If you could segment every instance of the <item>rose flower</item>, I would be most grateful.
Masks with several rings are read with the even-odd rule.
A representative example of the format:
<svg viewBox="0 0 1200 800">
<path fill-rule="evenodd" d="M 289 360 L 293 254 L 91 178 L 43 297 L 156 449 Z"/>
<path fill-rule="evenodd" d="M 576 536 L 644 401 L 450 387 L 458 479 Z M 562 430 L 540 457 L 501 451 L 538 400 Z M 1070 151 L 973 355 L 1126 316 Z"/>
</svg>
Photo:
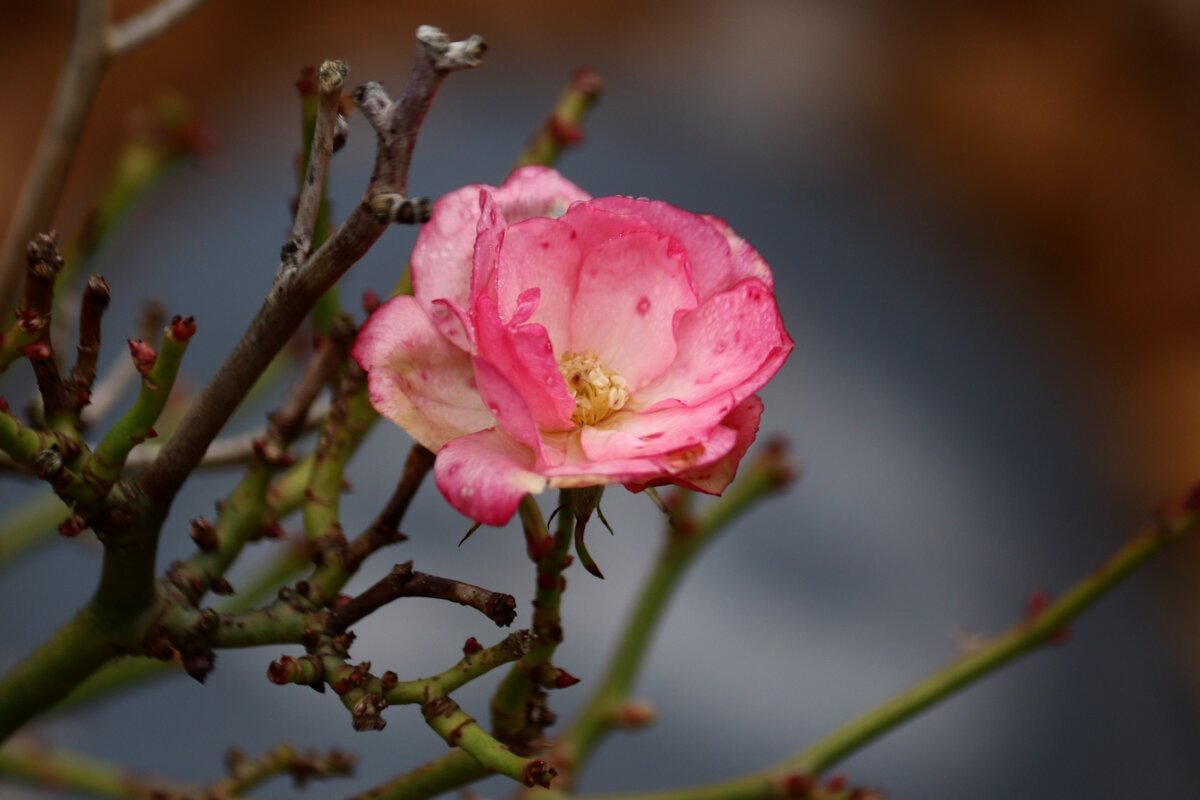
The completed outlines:
<svg viewBox="0 0 1200 800">
<path fill-rule="evenodd" d="M 763 403 L 754 395 L 779 369 L 793 348 L 774 299 L 772 273 L 756 251 L 717 218 L 693 214 L 660 202 L 624 197 L 592 198 L 551 169 L 530 167 L 516 171 L 501 187 L 470 185 L 439 199 L 412 252 L 413 296 L 399 296 L 376 309 L 359 334 L 352 354 L 368 373 L 370 398 L 376 409 L 436 454 L 435 483 L 452 506 L 476 521 L 496 525 L 509 521 L 525 493 L 540 493 L 547 487 L 579 487 L 621 483 L 634 490 L 667 483 L 715 494 L 724 490 L 757 432 Z"/>
</svg>

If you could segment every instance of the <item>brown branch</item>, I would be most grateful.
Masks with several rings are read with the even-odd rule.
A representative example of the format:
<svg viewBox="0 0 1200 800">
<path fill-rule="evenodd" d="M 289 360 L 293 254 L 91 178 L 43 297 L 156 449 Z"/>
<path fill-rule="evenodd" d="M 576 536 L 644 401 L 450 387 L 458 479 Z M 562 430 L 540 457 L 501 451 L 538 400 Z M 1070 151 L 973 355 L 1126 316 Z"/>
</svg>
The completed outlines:
<svg viewBox="0 0 1200 800">
<path fill-rule="evenodd" d="M 107 31 L 105 46 L 109 58 L 118 58 L 165 32 L 185 16 L 203 4 L 204 0 L 159 0 L 159 2 L 119 23 L 112 25 Z"/>
<path fill-rule="evenodd" d="M 330 159 L 334 150 L 334 140 L 344 79 L 350 68 L 344 61 L 326 60 L 321 66 L 318 77 L 318 100 L 310 153 L 304 178 L 302 182 L 290 238 L 283 248 L 277 281 L 284 272 L 294 273 L 308 257 L 311 251 L 315 226 L 320 209 Z"/>
<path fill-rule="evenodd" d="M 105 40 L 108 9 L 108 0 L 79 0 L 76 5 L 74 34 L 45 125 L 25 178 L 0 251 L 0 315 L 5 314 L 16 305 L 16 294 L 24 246 L 39 232 L 50 229 L 66 177 L 107 59 Z"/>
<path fill-rule="evenodd" d="M 32 364 L 43 403 L 44 415 L 47 420 L 53 420 L 74 409 L 74 398 L 60 374 L 50 339 L 50 324 L 53 308 L 55 281 L 64 261 L 58 251 L 55 233 L 38 233 L 27 245 L 27 267 L 24 300 L 18 314 L 21 326 L 30 332 L 37 333 L 37 339 L 24 350 Z"/>
<path fill-rule="evenodd" d="M 403 99 L 396 104 L 386 127 L 377 127 L 378 141 L 375 172 L 359 205 L 331 238 L 292 276 L 284 275 L 278 280 L 252 323 L 210 383 L 193 402 L 187 414 L 154 463 L 138 482 L 150 503 L 164 512 L 249 388 L 306 317 L 318 299 L 370 248 L 392 218 L 378 213 L 380 195 L 406 191 L 408 167 L 419 127 L 440 85 L 450 70 L 476 65 L 483 43 L 475 37 L 465 43 L 450 43 L 429 34 L 430 29 L 422 27 L 418 36 L 420 47 Z M 386 184 L 380 176 L 390 177 Z"/>
<path fill-rule="evenodd" d="M 402 597 L 425 597 L 450 601 L 476 609 L 490 619 L 498 626 L 508 626 L 515 618 L 515 599 L 510 595 L 491 591 L 471 584 L 414 571 L 410 561 L 393 567 L 389 574 L 360 594 L 334 610 L 329 618 L 328 629 L 335 633 L 342 633 L 352 625 L 387 604 Z"/>
<path fill-rule="evenodd" d="M 370 526 L 348 545 L 344 561 L 344 570 L 348 573 L 354 573 L 368 556 L 384 546 L 402 541 L 407 537 L 399 531 L 400 524 L 413 498 L 434 462 L 434 454 L 419 444 L 414 444 L 409 453 L 402 475 L 391 497 Z"/>
<path fill-rule="evenodd" d="M 135 383 L 139 376 L 132 359 L 119 358 L 109 367 L 109 371 L 94 384 L 94 389 L 91 393 L 90 404 L 80 412 L 80 422 L 85 428 L 106 417 L 117 406 L 127 390 Z M 137 338 L 152 343 L 163 328 L 166 318 L 165 310 L 159 301 L 151 299 L 144 302 L 139 318 Z"/>
<path fill-rule="evenodd" d="M 97 363 L 101 344 L 101 319 L 109 304 L 111 298 L 109 286 L 102 276 L 92 275 L 88 279 L 81 301 L 79 339 L 77 350 L 78 355 L 69 380 L 69 386 L 75 397 L 76 408 L 87 405 L 96 374 Z"/>
</svg>

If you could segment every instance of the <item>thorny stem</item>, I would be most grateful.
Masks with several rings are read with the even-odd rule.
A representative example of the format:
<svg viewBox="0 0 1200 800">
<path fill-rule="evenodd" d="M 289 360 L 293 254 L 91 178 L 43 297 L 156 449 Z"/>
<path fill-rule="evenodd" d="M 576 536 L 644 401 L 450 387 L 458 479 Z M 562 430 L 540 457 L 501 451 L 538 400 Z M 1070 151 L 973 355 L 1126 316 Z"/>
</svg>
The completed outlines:
<svg viewBox="0 0 1200 800">
<path fill-rule="evenodd" d="M 543 679 L 555 670 L 550 660 L 563 638 L 560 615 L 561 596 L 567 583 L 561 573 L 571 563 L 569 553 L 573 518 L 566 489 L 559 494 L 560 511 L 555 535 L 551 536 L 535 500 L 528 495 L 520 502 L 519 511 L 526 537 L 528 556 L 535 562 L 537 575 L 532 629 L 535 639 L 530 651 L 512 668 L 498 687 L 492 699 L 492 725 L 498 737 L 520 751 L 530 751 L 540 743 L 542 732 L 548 723 L 548 712 L 544 707 L 545 698 L 538 685 L 554 685 Z"/>
<path fill-rule="evenodd" d="M 479 645 L 472 639 L 464 650 L 469 650 L 459 662 L 442 673 L 428 678 L 399 682 L 389 689 L 386 697 L 390 705 L 420 704 L 431 697 L 444 696 L 458 688 L 505 664 L 510 663 L 526 654 L 531 646 L 532 640 L 528 631 L 522 630 L 513 633 L 497 644 L 483 649 L 473 649 Z"/>
<path fill-rule="evenodd" d="M 709 505 L 698 519 L 686 519 L 677 527 L 668 524 L 666 541 L 630 612 L 609 664 L 588 702 L 553 746 L 553 756 L 567 780 L 574 781 L 605 734 L 620 726 L 637 721 L 623 719 L 623 711 L 658 624 L 665 613 L 676 588 L 698 556 L 735 517 L 791 482 L 791 468 L 779 448 L 769 445 L 755 462 L 743 468 L 742 475 L 728 488 L 723 496 Z"/>
<path fill-rule="evenodd" d="M 1193 532 L 1200 521 L 1200 486 L 1183 501 L 1144 525 L 1130 540 L 1096 568 L 1032 618 L 1027 618 L 922 680 L 841 727 L 791 757 L 760 772 L 701 787 L 607 796 L 589 794 L 588 800 L 767 800 L 780 797 L 781 783 L 794 778 L 814 778 L 923 711 L 971 685 L 1014 660 L 1056 640 L 1066 626 L 1157 552 Z"/>
<path fill-rule="evenodd" d="M 517 755 L 501 742 L 490 735 L 450 697 L 437 697 L 422 704 L 422 712 L 427 723 L 436 732 L 451 746 L 456 746 L 468 753 L 487 769 L 504 775 L 526 786 L 536 786 L 549 787 L 557 772 L 544 761 L 539 759 L 527 759 Z"/>
</svg>

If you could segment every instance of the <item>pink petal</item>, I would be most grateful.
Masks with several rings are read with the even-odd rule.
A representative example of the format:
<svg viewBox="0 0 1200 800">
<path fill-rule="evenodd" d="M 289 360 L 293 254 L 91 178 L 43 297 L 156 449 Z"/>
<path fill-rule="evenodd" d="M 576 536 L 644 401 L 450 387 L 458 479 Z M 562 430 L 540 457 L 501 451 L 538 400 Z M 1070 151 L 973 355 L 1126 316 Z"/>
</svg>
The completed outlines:
<svg viewBox="0 0 1200 800">
<path fill-rule="evenodd" d="M 359 334 L 353 348 L 353 356 L 368 373 L 368 388 L 372 403 L 379 412 L 399 425 L 424 446 L 435 451 L 448 440 L 492 426 L 494 422 L 477 390 L 469 357 L 442 337 L 413 297 L 397 297 L 382 305 L 368 320 Z"/>
<path fill-rule="evenodd" d="M 530 450 L 494 428 L 470 435 L 451 440 L 438 452 L 435 464 L 435 480 L 439 490 L 452 506 L 467 517 L 488 525 L 503 525 L 511 519 L 524 495 L 543 492 L 547 480 L 533 471 L 533 455 Z"/>
<path fill-rule="evenodd" d="M 478 356 L 498 369 L 500 373 L 517 391 L 537 427 L 549 430 L 568 430 L 575 426 L 570 419 L 576 405 L 561 374 L 546 328 L 534 323 L 513 326 L 505 325 L 501 320 L 496 301 L 486 294 L 476 299 L 475 316 Z M 481 389 L 490 406 L 492 399 L 481 384 Z"/>
<path fill-rule="evenodd" d="M 655 230 L 648 222 L 630 214 L 606 209 L 598 205 L 608 199 L 603 198 L 593 201 L 574 204 L 561 219 L 562 223 L 570 225 L 578 234 L 577 244 L 583 252 L 596 248 L 608 241 L 632 232 Z"/>
<path fill-rule="evenodd" d="M 496 192 L 497 199 L 510 225 L 532 217 L 561 217 L 573 203 L 590 199 L 590 195 L 552 169 L 540 166 L 530 166 L 516 169 Z"/>
<path fill-rule="evenodd" d="M 670 481 L 674 475 L 701 469 L 722 459 L 737 444 L 737 435 L 733 429 L 720 425 L 708 431 L 704 440 L 689 447 L 642 457 L 620 458 L 598 461 L 589 459 L 578 446 L 568 447 L 564 464 L 542 470 L 549 480 L 551 486 L 566 488 L 622 483 L 644 486 Z"/>
<path fill-rule="evenodd" d="M 448 299 L 465 308 L 469 306 L 470 280 L 472 269 L 472 258 L 480 212 L 480 192 L 491 188 L 473 183 L 441 197 L 434 205 L 431 218 L 421 229 L 411 257 L 414 296 L 428 312 L 434 299 Z"/>
<path fill-rule="evenodd" d="M 724 236 L 730 248 L 735 260 L 733 270 L 732 281 L 736 283 L 746 278 L 754 277 L 760 280 L 769 287 L 773 288 L 773 276 L 769 267 L 759 254 L 747 241 L 736 234 L 726 221 L 718 217 L 710 215 L 703 215 L 705 219 L 715 226 Z"/>
<path fill-rule="evenodd" d="M 600 210 L 628 216 L 646 223 L 652 228 L 676 239 L 686 252 L 697 294 L 702 301 L 717 292 L 727 289 L 735 282 L 733 268 L 734 258 L 727 240 L 721 231 L 706 218 L 677 208 L 664 202 L 624 197 L 605 197 L 593 200 L 590 204 Z"/>
<path fill-rule="evenodd" d="M 733 481 L 740 462 L 755 439 L 760 423 L 763 407 L 762 401 L 757 396 L 753 395 L 744 399 L 722 422 L 722 426 L 733 431 L 736 437 L 733 447 L 716 461 L 690 470 L 672 478 L 670 482 L 692 490 L 718 495 Z M 631 490 L 638 491 L 636 486 L 628 486 Z"/>
<path fill-rule="evenodd" d="M 556 447 L 553 441 L 547 442 L 545 437 L 539 427 L 525 398 L 506 372 L 482 357 L 474 357 L 473 362 L 476 381 L 487 408 L 494 417 L 498 428 L 531 450 L 535 457 L 535 464 L 539 467 L 561 464 L 563 456 L 561 446 Z"/>
<path fill-rule="evenodd" d="M 600 462 L 631 458 L 647 457 L 701 445 L 708 440 L 711 433 L 734 408 L 736 401 L 732 394 L 727 393 L 697 406 L 674 405 L 651 411 L 621 410 L 596 426 L 584 426 L 580 433 L 580 444 L 588 460 Z"/>
<path fill-rule="evenodd" d="M 635 399 L 639 408 L 651 410 L 673 404 L 699 405 L 726 393 L 732 393 L 736 402 L 757 391 L 776 373 L 792 350 L 793 344 L 784 327 L 773 294 L 761 281 L 750 277 L 728 291 L 715 295 L 681 320 L 676 333 L 679 354 L 663 374 L 636 394 Z"/>
<path fill-rule="evenodd" d="M 584 254 L 580 270 L 578 287 L 571 313 L 571 350 L 577 352 L 594 351 L 608 367 L 624 378 L 632 392 L 657 376 L 676 358 L 675 326 L 677 315 L 696 307 L 696 296 L 692 289 L 686 258 L 670 237 L 649 232 L 633 232 L 607 242 Z"/>
<path fill-rule="evenodd" d="M 472 259 L 473 266 L 470 281 L 470 300 L 472 306 L 477 297 L 488 290 L 494 279 L 493 275 L 498 264 L 499 254 L 508 228 L 508 224 L 493 193 L 485 190 L 479 194 L 480 215 L 478 221 Z"/>
<path fill-rule="evenodd" d="M 544 326 L 558 353 L 568 348 L 569 323 L 572 301 L 575 296 L 580 264 L 580 250 L 576 242 L 577 234 L 572 227 L 562 222 L 545 218 L 533 218 L 512 226 L 506 231 L 498 257 L 498 263 L 493 275 L 493 291 L 498 302 L 502 319 L 511 320 L 515 314 L 521 295 L 534 288 L 540 290 L 538 305 L 530 320 Z"/>
<path fill-rule="evenodd" d="M 480 192 L 486 191 L 494 194 L 497 211 L 509 225 L 534 216 L 561 216 L 572 203 L 589 199 L 589 195 L 553 170 L 543 167 L 527 167 L 514 171 L 500 188 L 477 184 L 467 185 L 444 196 L 435 203 L 430 221 L 423 226 L 412 254 L 412 264 L 414 295 L 428 311 L 433 300 L 442 298 L 452 300 L 465 309 L 469 306 L 473 256 L 480 217 Z"/>
</svg>

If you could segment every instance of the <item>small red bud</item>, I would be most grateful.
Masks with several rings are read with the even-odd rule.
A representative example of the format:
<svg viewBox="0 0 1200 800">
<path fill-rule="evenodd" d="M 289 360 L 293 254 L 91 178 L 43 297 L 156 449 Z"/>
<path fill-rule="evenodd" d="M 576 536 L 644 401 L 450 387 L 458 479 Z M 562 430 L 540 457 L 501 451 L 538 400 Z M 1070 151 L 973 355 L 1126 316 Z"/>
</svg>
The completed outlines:
<svg viewBox="0 0 1200 800">
<path fill-rule="evenodd" d="M 91 392 L 87 390 L 79 390 L 76 394 L 76 405 L 81 408 L 90 404 L 91 400 Z"/>
<path fill-rule="evenodd" d="M 284 655 L 270 663 L 268 667 L 267 674 L 268 679 L 273 683 L 280 685 L 285 684 L 289 682 L 289 674 L 294 659 L 289 656 Z"/>
<path fill-rule="evenodd" d="M 780 793 L 784 797 L 799 800 L 810 797 L 816 786 L 814 780 L 806 774 L 795 773 L 784 776 L 779 783 Z"/>
<path fill-rule="evenodd" d="M 190 316 L 183 318 L 179 316 L 174 316 L 171 321 L 168 330 L 171 337 L 179 341 L 187 341 L 195 335 L 197 328 L 194 317 Z"/>
<path fill-rule="evenodd" d="M 377 293 L 370 289 L 363 291 L 362 300 L 362 306 L 365 313 L 369 315 L 373 313 L 382 303 L 381 299 Z"/>
<path fill-rule="evenodd" d="M 330 604 L 330 608 L 335 611 L 345 606 L 350 603 L 352 599 L 350 596 L 343 594 L 339 594 L 334 598 Z"/>
<path fill-rule="evenodd" d="M 21 350 L 22 354 L 32 361 L 44 360 L 52 356 L 52 351 L 49 342 L 44 340 L 40 340 L 24 346 Z"/>
<path fill-rule="evenodd" d="M 79 535 L 86 527 L 83 520 L 77 516 L 72 516 L 60 524 L 58 528 L 59 534 L 65 537 L 73 538 Z"/>
<path fill-rule="evenodd" d="M 10 407 L 6 397 L 0 396 L 0 413 L 9 413 Z"/>
<path fill-rule="evenodd" d="M 554 686 L 560 689 L 569 687 L 578 684 L 581 680 L 562 669 L 558 669 L 556 674 L 553 679 Z"/>
<path fill-rule="evenodd" d="M 632 700 L 623 703 L 616 709 L 615 718 L 616 723 L 624 728 L 635 729 L 644 727 L 655 721 L 657 717 L 656 709 L 648 702 L 643 700 Z"/>
<path fill-rule="evenodd" d="M 554 114 L 548 120 L 549 131 L 554 138 L 566 145 L 576 145 L 584 140 L 584 132 L 581 126 L 571 121 L 562 118 Z"/>
<path fill-rule="evenodd" d="M 847 780 L 844 774 L 839 773 L 830 777 L 826 782 L 826 787 L 829 792 L 840 792 L 844 790 L 846 786 Z"/>
<path fill-rule="evenodd" d="M 153 367 L 157 359 L 157 355 L 154 349 L 144 341 L 139 339 L 129 339 L 128 345 L 136 367 L 137 371 L 145 376 Z"/>
<path fill-rule="evenodd" d="M 144 438 L 149 439 L 157 438 L 159 434 L 158 433 L 155 428 L 151 427 L 147 432 Z"/>
<path fill-rule="evenodd" d="M 264 525 L 260 527 L 261 535 L 266 538 L 279 539 L 286 537 L 287 533 L 283 526 L 277 523 L 273 523 L 268 525 Z"/>
<path fill-rule="evenodd" d="M 538 588 L 544 591 L 553 591 L 558 584 L 556 575 L 542 573 L 537 576 L 537 584 Z"/>
<path fill-rule="evenodd" d="M 216 550 L 218 546 L 218 535 L 216 526 L 208 520 L 203 518 L 196 518 L 190 522 L 190 535 L 197 547 L 201 550 L 207 552 Z"/>
<path fill-rule="evenodd" d="M 381 687 L 386 691 L 395 686 L 398 682 L 398 675 L 393 671 L 389 670 L 384 672 L 380 679 Z"/>
<path fill-rule="evenodd" d="M 463 653 L 468 656 L 478 652 L 483 649 L 483 648 L 479 641 L 474 637 L 470 637 L 465 641 L 463 648 Z"/>
</svg>

